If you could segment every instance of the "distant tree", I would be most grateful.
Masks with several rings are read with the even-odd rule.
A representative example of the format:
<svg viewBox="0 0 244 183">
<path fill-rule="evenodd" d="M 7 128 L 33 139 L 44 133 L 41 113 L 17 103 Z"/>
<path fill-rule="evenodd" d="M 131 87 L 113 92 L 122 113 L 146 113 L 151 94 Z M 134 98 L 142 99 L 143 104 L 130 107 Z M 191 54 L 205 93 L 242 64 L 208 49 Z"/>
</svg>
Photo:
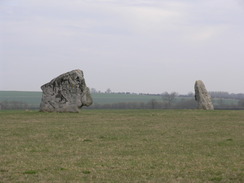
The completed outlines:
<svg viewBox="0 0 244 183">
<path fill-rule="evenodd" d="M 192 92 L 190 92 L 186 95 L 189 97 L 194 97 L 194 93 Z"/>
<path fill-rule="evenodd" d="M 98 93 L 96 89 L 95 88 L 91 88 L 90 91 L 92 93 Z"/>
<path fill-rule="evenodd" d="M 109 88 L 104 92 L 107 93 L 111 93 L 112 92 L 110 88 Z"/>
<path fill-rule="evenodd" d="M 167 108 L 171 108 L 174 101 L 178 95 L 176 92 L 170 92 L 172 93 L 164 92 L 162 95 L 163 102 L 165 103 L 165 107 Z"/>
<path fill-rule="evenodd" d="M 210 94 L 212 98 L 231 98 L 231 96 L 228 92 L 216 91 L 210 91 L 209 94 Z"/>
</svg>

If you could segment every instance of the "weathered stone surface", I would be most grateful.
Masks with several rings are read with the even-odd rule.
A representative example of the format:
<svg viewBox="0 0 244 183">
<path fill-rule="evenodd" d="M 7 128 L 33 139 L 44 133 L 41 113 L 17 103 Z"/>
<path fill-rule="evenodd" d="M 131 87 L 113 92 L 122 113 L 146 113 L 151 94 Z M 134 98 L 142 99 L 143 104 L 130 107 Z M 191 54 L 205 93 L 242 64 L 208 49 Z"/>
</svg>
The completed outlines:
<svg viewBox="0 0 244 183">
<path fill-rule="evenodd" d="M 89 89 L 86 85 L 83 73 L 83 71 L 79 70 L 73 70 L 73 71 L 63 74 L 52 80 L 48 83 L 44 84 L 41 88 L 43 92 L 40 107 L 40 111 L 53 112 L 79 112 L 79 108 L 80 109 L 84 106 L 90 106 L 93 102 Z"/>
<path fill-rule="evenodd" d="M 211 99 L 211 97 L 207 91 L 203 82 L 204 81 L 198 80 L 195 83 L 195 99 L 198 103 L 198 108 L 201 109 L 208 110 L 212 110 L 214 109 Z"/>
</svg>

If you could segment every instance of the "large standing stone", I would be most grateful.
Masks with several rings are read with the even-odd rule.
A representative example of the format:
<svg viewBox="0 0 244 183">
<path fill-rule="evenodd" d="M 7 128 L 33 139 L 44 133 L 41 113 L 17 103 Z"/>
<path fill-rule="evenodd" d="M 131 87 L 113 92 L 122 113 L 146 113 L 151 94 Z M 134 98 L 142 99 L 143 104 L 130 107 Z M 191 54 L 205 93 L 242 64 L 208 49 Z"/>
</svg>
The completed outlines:
<svg viewBox="0 0 244 183">
<path fill-rule="evenodd" d="M 208 110 L 212 110 L 214 109 L 211 99 L 211 97 L 207 91 L 204 84 L 201 80 L 197 80 L 195 83 L 195 99 L 198 103 L 198 108 L 201 109 Z"/>
<path fill-rule="evenodd" d="M 83 106 L 90 106 L 93 102 L 89 89 L 86 85 L 83 73 L 83 71 L 79 70 L 73 70 L 73 71 L 63 74 L 52 80 L 48 83 L 44 84 L 41 88 L 43 92 L 40 107 L 40 111 L 55 112 L 79 112 L 79 109 Z"/>
</svg>

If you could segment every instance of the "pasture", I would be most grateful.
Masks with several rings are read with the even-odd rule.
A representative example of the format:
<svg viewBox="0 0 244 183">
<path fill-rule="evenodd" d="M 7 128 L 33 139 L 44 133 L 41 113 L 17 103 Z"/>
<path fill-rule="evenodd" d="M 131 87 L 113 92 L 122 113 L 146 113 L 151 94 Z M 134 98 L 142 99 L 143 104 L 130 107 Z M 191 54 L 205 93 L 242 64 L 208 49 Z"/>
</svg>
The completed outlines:
<svg viewBox="0 0 244 183">
<path fill-rule="evenodd" d="M 213 111 L 191 110 L 83 110 L 79 113 L 43 113 L 35 111 L 0 111 L 0 183 L 13 182 L 96 182 L 125 182 L 156 183 L 167 182 L 171 183 L 178 182 L 186 183 L 191 182 L 244 182 L 244 111 Z"/>
</svg>

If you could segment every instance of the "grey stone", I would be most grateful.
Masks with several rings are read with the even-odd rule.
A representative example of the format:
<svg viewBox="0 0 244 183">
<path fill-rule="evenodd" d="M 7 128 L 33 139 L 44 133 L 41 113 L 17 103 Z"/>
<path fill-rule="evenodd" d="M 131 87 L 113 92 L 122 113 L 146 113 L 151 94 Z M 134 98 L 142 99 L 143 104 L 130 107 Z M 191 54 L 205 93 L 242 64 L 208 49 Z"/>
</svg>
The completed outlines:
<svg viewBox="0 0 244 183">
<path fill-rule="evenodd" d="M 43 92 L 42 94 L 42 98 L 40 106 L 40 111 L 47 112 L 79 112 L 80 109 L 84 106 L 90 106 L 93 102 L 89 89 L 86 85 L 83 73 L 83 71 L 79 70 L 74 70 L 69 72 L 68 72 L 61 75 L 55 78 L 48 83 L 44 84 L 41 88 Z"/>
<path fill-rule="evenodd" d="M 207 91 L 203 82 L 204 81 L 198 80 L 195 83 L 195 100 L 196 100 L 198 104 L 198 108 L 200 109 L 209 110 L 214 110 L 214 108 L 212 102 L 211 97 Z"/>
</svg>

